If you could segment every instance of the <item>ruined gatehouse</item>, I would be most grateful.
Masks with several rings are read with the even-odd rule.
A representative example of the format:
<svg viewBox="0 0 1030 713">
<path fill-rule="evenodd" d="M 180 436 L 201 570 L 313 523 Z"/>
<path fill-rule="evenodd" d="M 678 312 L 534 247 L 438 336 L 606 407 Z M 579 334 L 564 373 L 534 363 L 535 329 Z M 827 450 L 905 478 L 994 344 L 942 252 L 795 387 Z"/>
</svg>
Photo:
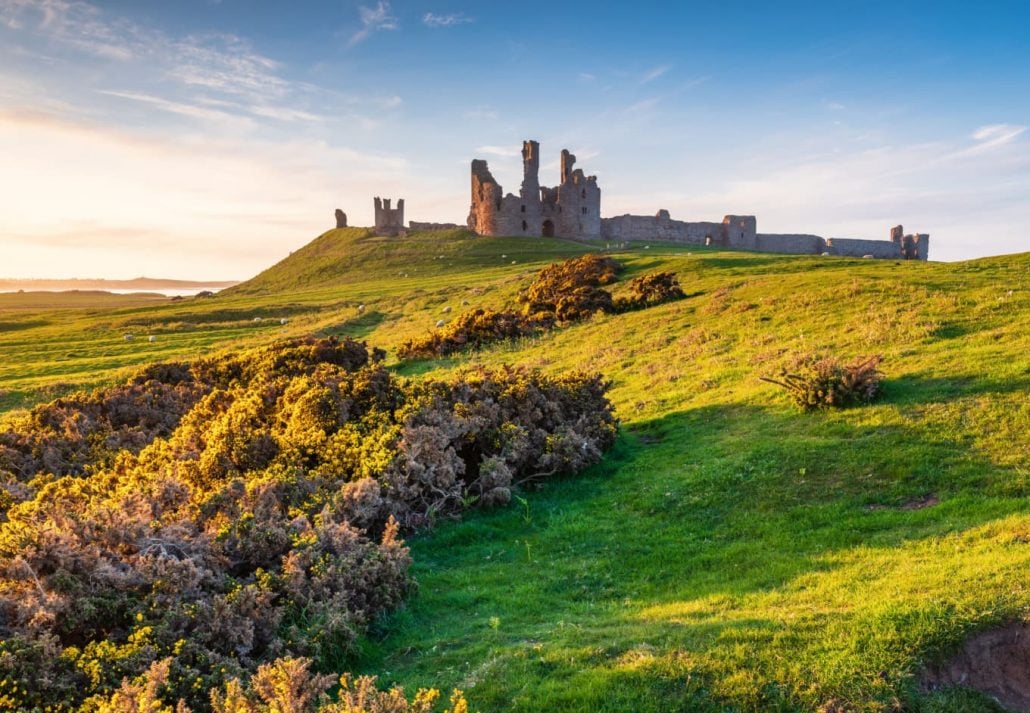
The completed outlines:
<svg viewBox="0 0 1030 713">
<path fill-rule="evenodd" d="M 524 176 L 519 195 L 504 194 L 501 186 L 493 177 L 485 160 L 473 159 L 471 168 L 472 198 L 467 227 L 479 235 L 584 238 L 599 238 L 601 234 L 600 202 L 601 192 L 595 176 L 586 176 L 581 169 L 574 169 L 576 157 L 566 149 L 561 152 L 559 185 L 555 187 L 539 186 L 540 151 L 538 142 L 529 140 L 523 143 L 522 155 Z"/>
</svg>

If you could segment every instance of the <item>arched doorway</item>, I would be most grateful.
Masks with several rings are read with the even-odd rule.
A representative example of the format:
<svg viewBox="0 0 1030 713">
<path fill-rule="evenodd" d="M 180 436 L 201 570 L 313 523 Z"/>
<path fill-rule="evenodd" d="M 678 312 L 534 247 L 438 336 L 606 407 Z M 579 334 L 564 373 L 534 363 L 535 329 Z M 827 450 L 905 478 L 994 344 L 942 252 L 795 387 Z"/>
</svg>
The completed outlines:
<svg viewBox="0 0 1030 713">
<path fill-rule="evenodd" d="M 555 233 L 555 227 L 553 221 L 548 219 L 543 222 L 542 229 L 542 233 L 543 237 L 554 237 Z"/>
</svg>

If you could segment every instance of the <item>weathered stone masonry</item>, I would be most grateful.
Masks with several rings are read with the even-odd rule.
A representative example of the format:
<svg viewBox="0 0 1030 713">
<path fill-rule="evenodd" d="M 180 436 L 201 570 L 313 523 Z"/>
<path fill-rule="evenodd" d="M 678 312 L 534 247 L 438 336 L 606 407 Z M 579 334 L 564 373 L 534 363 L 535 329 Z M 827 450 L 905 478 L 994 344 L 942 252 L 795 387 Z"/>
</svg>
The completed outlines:
<svg viewBox="0 0 1030 713">
<path fill-rule="evenodd" d="M 595 176 L 586 176 L 581 169 L 574 169 L 576 157 L 567 150 L 561 151 L 560 184 L 555 187 L 541 187 L 538 178 L 540 157 L 538 141 L 524 141 L 522 152 L 524 176 L 519 195 L 505 194 L 490 172 L 486 161 L 477 159 L 471 162 L 471 188 L 472 198 L 467 227 L 481 235 L 583 238 L 597 238 L 601 237 L 600 192 Z"/>
<path fill-rule="evenodd" d="M 575 168 L 576 157 L 566 149 L 561 151 L 559 184 L 554 187 L 541 186 L 539 182 L 540 149 L 538 141 L 523 141 L 522 155 L 524 177 L 518 195 L 505 192 L 492 175 L 485 160 L 476 159 L 471 162 L 471 204 L 466 227 L 480 235 L 601 239 L 618 242 L 635 241 L 664 241 L 787 254 L 821 254 L 888 259 L 928 260 L 929 234 L 905 234 L 901 225 L 891 228 L 889 241 L 823 237 L 809 234 L 770 234 L 757 232 L 757 218 L 752 215 L 726 215 L 721 222 L 689 222 L 672 219 L 668 211 L 663 209 L 652 215 L 624 215 L 601 219 L 600 210 L 601 193 L 596 176 L 586 176 L 582 170 Z M 375 197 L 375 234 L 393 236 L 404 234 L 404 199 L 398 200 L 396 209 L 391 207 L 391 200 Z M 411 222 L 409 229 L 419 231 L 451 230 L 460 227 L 453 223 Z M 346 214 L 336 210 L 336 228 L 347 227 Z"/>
<path fill-rule="evenodd" d="M 374 197 L 374 230 L 377 235 L 396 236 L 404 231 L 404 199 L 397 200 L 397 208 L 391 208 L 391 199 L 383 199 Z"/>
<path fill-rule="evenodd" d="M 585 176 L 581 170 L 573 168 L 576 158 L 567 150 L 562 150 L 560 184 L 553 188 L 539 186 L 539 143 L 529 140 L 524 142 L 522 152 L 524 176 L 519 195 L 505 192 L 492 175 L 485 160 L 473 160 L 471 166 L 471 205 L 467 226 L 479 235 L 584 238 L 599 238 L 611 241 L 667 241 L 769 252 L 800 254 L 820 254 L 897 259 L 928 259 L 928 234 L 904 235 L 901 225 L 892 229 L 890 241 L 829 238 L 807 234 L 765 234 L 757 232 L 757 218 L 752 215 L 726 215 L 721 222 L 689 222 L 672 219 L 667 210 L 660 210 L 654 215 L 624 215 L 601 219 L 600 214 L 600 189 L 595 176 Z"/>
</svg>

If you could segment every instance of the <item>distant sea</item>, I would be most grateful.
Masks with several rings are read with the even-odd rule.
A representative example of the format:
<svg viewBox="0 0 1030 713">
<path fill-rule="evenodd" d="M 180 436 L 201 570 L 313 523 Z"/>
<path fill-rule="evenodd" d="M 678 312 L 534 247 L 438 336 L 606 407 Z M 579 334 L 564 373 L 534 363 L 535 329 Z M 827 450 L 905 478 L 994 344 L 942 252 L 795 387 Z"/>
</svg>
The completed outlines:
<svg viewBox="0 0 1030 713">
<path fill-rule="evenodd" d="M 215 293 L 226 288 L 218 286 L 200 286 L 188 288 L 155 288 L 147 289 L 143 288 L 127 289 L 108 288 L 104 289 L 58 289 L 24 288 L 18 289 L 0 288 L 0 294 L 24 292 L 103 292 L 119 295 L 125 295 L 142 293 L 163 295 L 169 297 L 179 296 L 186 297 L 193 296 L 203 291 L 209 291 Z"/>
</svg>

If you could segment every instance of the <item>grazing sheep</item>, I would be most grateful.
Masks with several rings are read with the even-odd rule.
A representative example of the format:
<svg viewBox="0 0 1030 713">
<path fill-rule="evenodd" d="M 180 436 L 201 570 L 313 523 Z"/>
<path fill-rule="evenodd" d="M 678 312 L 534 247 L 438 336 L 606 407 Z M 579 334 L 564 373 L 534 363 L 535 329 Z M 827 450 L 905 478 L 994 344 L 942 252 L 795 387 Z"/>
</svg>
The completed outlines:
<svg viewBox="0 0 1030 713">
<path fill-rule="evenodd" d="M 507 255 L 506 254 L 502 254 L 501 257 L 502 259 L 506 259 L 507 257 Z"/>
<path fill-rule="evenodd" d="M 451 306 L 447 305 L 449 306 L 444 306 L 441 311 L 444 313 L 450 313 L 452 310 Z"/>
<path fill-rule="evenodd" d="M 262 321 L 262 318 L 260 317 L 256 317 L 252 319 L 254 323 L 258 323 Z"/>
<path fill-rule="evenodd" d="M 511 262 L 512 265 L 515 265 L 517 261 L 513 260 Z"/>
<path fill-rule="evenodd" d="M 820 254 L 825 257 L 826 256 L 830 256 L 833 254 L 829 252 L 824 252 Z"/>
<path fill-rule="evenodd" d="M 444 319 L 438 319 L 436 323 L 436 327 L 439 328 L 443 327 L 446 323 Z"/>
<path fill-rule="evenodd" d="M 870 254 L 866 254 L 862 256 L 864 260 L 865 259 L 874 259 L 874 255 Z"/>
<path fill-rule="evenodd" d="M 156 341 L 156 336 L 152 335 L 151 334 L 148 338 L 148 342 L 151 343 L 157 342 Z"/>
<path fill-rule="evenodd" d="M 124 340 L 127 341 L 131 341 L 134 339 L 134 335 L 130 333 L 127 333 L 123 335 Z"/>
<path fill-rule="evenodd" d="M 281 318 L 280 321 L 280 325 L 285 325 L 288 323 L 288 319 L 284 318 Z"/>
<path fill-rule="evenodd" d="M 357 307 L 357 311 L 360 315 L 361 314 L 365 312 L 366 306 L 363 304 L 359 304 Z"/>
<path fill-rule="evenodd" d="M 462 306 L 469 306 L 470 304 L 470 303 L 467 299 L 462 301 Z"/>
</svg>

